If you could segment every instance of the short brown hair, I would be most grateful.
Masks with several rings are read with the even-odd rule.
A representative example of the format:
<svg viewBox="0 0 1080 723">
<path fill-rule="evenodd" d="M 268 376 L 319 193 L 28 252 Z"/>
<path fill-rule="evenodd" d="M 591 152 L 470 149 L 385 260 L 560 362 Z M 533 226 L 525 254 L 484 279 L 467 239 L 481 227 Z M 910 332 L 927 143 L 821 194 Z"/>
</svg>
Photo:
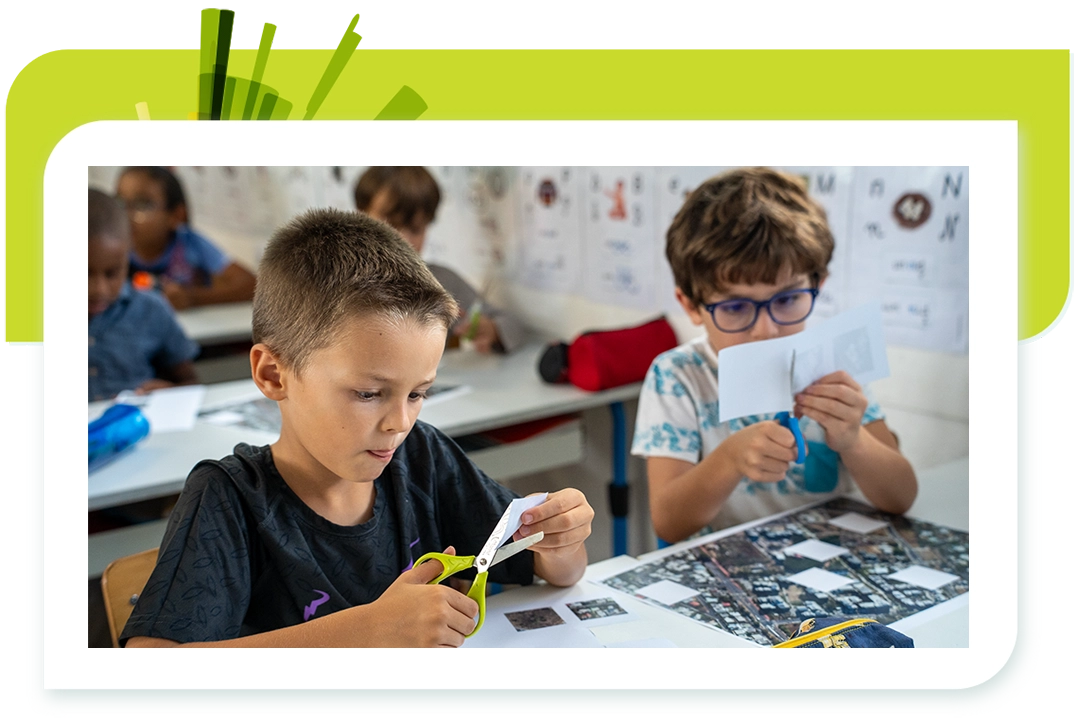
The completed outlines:
<svg viewBox="0 0 1080 723">
<path fill-rule="evenodd" d="M 131 234 L 129 218 L 123 206 L 114 198 L 96 189 L 90 188 L 88 192 L 88 237 L 91 239 L 99 237 L 106 237 L 129 243 Z"/>
<path fill-rule="evenodd" d="M 414 250 L 388 225 L 357 212 L 328 209 L 309 210 L 277 230 L 267 245 L 259 266 L 253 306 L 253 342 L 266 344 L 288 367 L 300 372 L 312 352 L 327 346 L 343 321 L 353 315 L 372 314 L 392 318 L 411 319 L 424 324 L 440 324 L 448 330 L 457 318 L 458 308 L 452 296 L 443 289 Z"/>
<path fill-rule="evenodd" d="M 423 166 L 406 166 L 401 167 L 371 167 L 361 175 L 356 185 L 354 194 L 357 210 L 368 211 L 378 193 L 383 190 L 387 192 L 390 205 L 385 214 L 387 222 L 398 228 L 410 227 L 417 218 L 425 224 L 433 222 L 441 197 L 437 182 Z"/>
<path fill-rule="evenodd" d="M 824 279 L 834 248 L 834 241 L 823 208 L 809 196 L 804 182 L 797 176 L 767 168 L 745 168 L 730 171 L 709 179 L 688 196 L 667 232 L 666 254 L 677 286 L 693 304 L 702 305 L 710 292 L 723 292 L 726 284 L 774 283 L 783 269 L 795 274 L 808 273 L 814 286 Z"/>
</svg>

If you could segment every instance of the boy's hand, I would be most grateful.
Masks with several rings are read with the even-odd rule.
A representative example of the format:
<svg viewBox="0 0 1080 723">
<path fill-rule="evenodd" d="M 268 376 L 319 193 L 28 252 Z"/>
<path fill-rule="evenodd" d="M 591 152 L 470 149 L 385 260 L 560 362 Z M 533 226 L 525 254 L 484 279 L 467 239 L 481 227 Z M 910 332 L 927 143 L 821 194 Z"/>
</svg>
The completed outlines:
<svg viewBox="0 0 1080 723">
<path fill-rule="evenodd" d="M 512 539 L 519 540 L 540 531 L 544 532 L 543 540 L 530 547 L 536 554 L 560 556 L 576 554 L 591 532 L 591 523 L 595 513 L 582 492 L 571 487 L 549 494 L 545 502 L 522 513 L 521 518 L 522 524 Z"/>
<path fill-rule="evenodd" d="M 799 417 L 806 416 L 820 424 L 825 430 L 827 446 L 840 454 L 852 447 L 858 439 L 868 402 L 859 384 L 845 371 L 838 371 L 820 378 L 795 397 L 794 416 Z"/>
<path fill-rule="evenodd" d="M 497 327 L 492 319 L 483 315 L 479 315 L 476 321 L 476 327 L 471 337 L 467 336 L 472 329 L 472 323 L 468 315 L 455 327 L 454 333 L 464 339 L 469 338 L 477 352 L 487 354 L 493 352 L 499 339 Z"/>
<path fill-rule="evenodd" d="M 160 281 L 161 290 L 175 311 L 182 310 L 191 307 L 193 304 L 188 291 L 182 286 L 174 281 L 162 278 Z"/>
<path fill-rule="evenodd" d="M 366 607 L 368 616 L 364 622 L 365 644 L 380 647 L 418 647 L 461 646 L 465 636 L 473 631 L 479 610 L 476 602 L 448 586 L 428 584 L 442 574 L 442 564 L 437 560 L 430 560 L 402 573 L 378 599 Z M 455 555 L 454 547 L 447 547 L 444 554 Z"/>
<path fill-rule="evenodd" d="M 175 383 L 162 379 L 154 378 L 145 382 L 134 390 L 138 394 L 142 395 L 151 393 L 153 391 L 159 389 L 167 388 L 175 386 Z"/>
<path fill-rule="evenodd" d="M 785 478 L 790 462 L 797 460 L 797 452 L 794 435 L 789 429 L 775 421 L 770 420 L 751 425 L 729 436 L 721 445 L 731 462 L 742 476 L 757 482 L 778 482 Z"/>
</svg>

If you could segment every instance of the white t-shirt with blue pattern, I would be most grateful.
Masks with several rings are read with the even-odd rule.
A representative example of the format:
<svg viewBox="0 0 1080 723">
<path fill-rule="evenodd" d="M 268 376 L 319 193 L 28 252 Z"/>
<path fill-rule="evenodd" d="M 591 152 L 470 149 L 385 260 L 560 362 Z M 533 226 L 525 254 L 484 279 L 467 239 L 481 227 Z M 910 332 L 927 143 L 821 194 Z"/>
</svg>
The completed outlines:
<svg viewBox="0 0 1080 723">
<path fill-rule="evenodd" d="M 716 356 L 704 335 L 657 356 L 644 381 L 637 411 L 635 432 L 631 454 L 642 457 L 669 457 L 697 464 L 733 433 L 753 424 L 770 419 L 775 415 L 755 415 L 720 423 L 718 419 L 718 385 Z M 823 498 L 836 492 L 851 492 L 854 488 L 850 476 L 839 462 L 838 455 L 826 446 L 824 428 L 805 416 L 799 424 L 810 450 L 806 463 L 791 465 L 785 479 L 777 483 L 754 482 L 743 477 L 706 531 L 717 530 L 788 510 Z M 879 406 L 865 386 L 863 392 L 870 402 L 863 418 L 863 424 L 884 418 Z"/>
</svg>

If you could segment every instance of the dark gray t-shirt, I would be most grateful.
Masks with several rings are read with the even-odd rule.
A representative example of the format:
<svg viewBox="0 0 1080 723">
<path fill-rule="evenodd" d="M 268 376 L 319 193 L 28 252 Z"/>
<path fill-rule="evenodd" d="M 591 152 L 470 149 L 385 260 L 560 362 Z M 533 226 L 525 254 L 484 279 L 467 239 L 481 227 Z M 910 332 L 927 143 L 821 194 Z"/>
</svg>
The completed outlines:
<svg viewBox="0 0 1080 723">
<path fill-rule="evenodd" d="M 199 463 L 190 474 L 167 526 L 156 566 L 121 636 L 121 644 L 131 637 L 146 636 L 186 643 L 228 639 L 278 629 L 376 600 L 421 555 L 453 545 L 459 554 L 477 554 L 514 494 L 479 471 L 454 442 L 434 428 L 419 421 L 375 484 L 376 494 L 372 519 L 358 526 L 339 526 L 317 515 L 296 496 L 277 472 L 269 447 L 237 446 L 229 458 Z M 527 584 L 533 580 L 533 554 L 526 551 L 491 569 L 491 582 Z"/>
</svg>

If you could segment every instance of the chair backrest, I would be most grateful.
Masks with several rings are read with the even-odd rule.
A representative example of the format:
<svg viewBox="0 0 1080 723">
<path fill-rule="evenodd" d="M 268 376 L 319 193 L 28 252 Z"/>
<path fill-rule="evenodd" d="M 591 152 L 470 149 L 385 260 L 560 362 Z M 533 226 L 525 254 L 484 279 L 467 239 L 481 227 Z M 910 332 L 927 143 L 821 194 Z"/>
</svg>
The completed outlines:
<svg viewBox="0 0 1080 723">
<path fill-rule="evenodd" d="M 107 566 L 102 574 L 101 582 L 104 601 L 113 646 L 118 648 L 118 640 L 138 598 L 156 564 L 158 549 L 153 549 L 130 555 L 113 561 Z"/>
</svg>

